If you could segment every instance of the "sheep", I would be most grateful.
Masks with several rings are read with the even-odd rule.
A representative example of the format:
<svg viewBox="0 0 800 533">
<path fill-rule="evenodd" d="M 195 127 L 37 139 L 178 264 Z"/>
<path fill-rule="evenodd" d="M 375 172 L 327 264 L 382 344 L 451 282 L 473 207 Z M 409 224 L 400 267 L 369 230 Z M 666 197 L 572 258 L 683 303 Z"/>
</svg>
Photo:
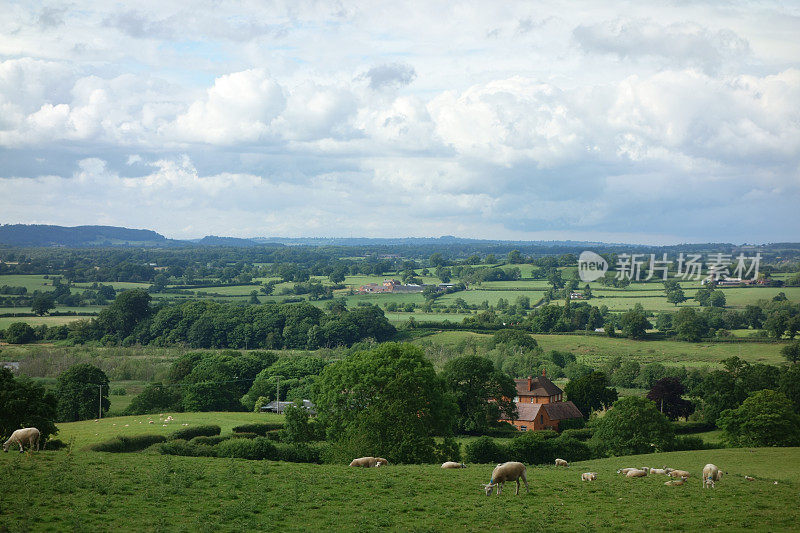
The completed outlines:
<svg viewBox="0 0 800 533">
<path fill-rule="evenodd" d="M 704 489 L 709 487 L 714 488 L 716 482 L 720 480 L 724 472 L 721 471 L 716 465 L 712 464 L 706 464 L 703 470 L 702 481 L 702 485 Z"/>
<path fill-rule="evenodd" d="M 597 479 L 597 473 L 593 472 L 586 472 L 581 475 L 581 480 L 584 481 L 593 481 Z"/>
<path fill-rule="evenodd" d="M 525 465 L 519 462 L 507 462 L 500 464 L 494 468 L 489 484 L 484 484 L 483 487 L 487 496 L 491 495 L 492 489 L 496 487 L 496 494 L 498 495 L 502 492 L 502 487 L 506 481 L 516 481 L 516 490 L 515 495 L 519 495 L 520 483 L 520 478 L 524 483 L 526 488 L 526 492 L 530 492 L 526 476 L 526 469 Z"/>
<path fill-rule="evenodd" d="M 681 477 L 680 479 L 676 479 L 665 482 L 665 485 L 674 486 L 676 486 L 683 485 L 687 479 L 687 477 Z"/>
<path fill-rule="evenodd" d="M 13 444 L 19 445 L 20 451 L 22 453 L 24 444 L 28 444 L 30 449 L 36 448 L 39 452 L 40 431 L 34 427 L 25 428 L 19 429 L 13 432 L 10 437 L 3 445 L 3 451 L 8 453 L 8 448 Z"/>
<path fill-rule="evenodd" d="M 682 470 L 672 470 L 667 474 L 671 477 L 675 478 L 690 477 L 690 473 L 686 471 Z"/>
<path fill-rule="evenodd" d="M 568 467 L 568 462 L 565 460 L 557 458 L 556 460 L 555 458 L 555 466 L 559 466 Z"/>
<path fill-rule="evenodd" d="M 669 474 L 668 473 L 667 469 L 650 469 L 649 474 L 665 475 Z"/>
<path fill-rule="evenodd" d="M 465 467 L 467 466 L 462 463 L 455 462 L 451 461 L 446 461 L 448 462 L 444 462 L 441 466 L 442 469 L 452 469 L 467 468 Z"/>
<path fill-rule="evenodd" d="M 355 459 L 351 462 L 349 466 L 354 467 L 375 467 L 388 464 L 388 460 L 384 459 L 385 458 L 367 456 Z"/>
<path fill-rule="evenodd" d="M 617 470 L 617 474 L 619 474 L 626 475 L 629 471 L 636 470 L 638 470 L 636 468 L 632 468 L 628 467 L 629 468 L 624 468 Z"/>
<path fill-rule="evenodd" d="M 632 469 L 626 473 L 626 477 L 645 477 L 648 475 L 648 471 L 644 469 Z"/>
<path fill-rule="evenodd" d="M 744 478 L 745 480 L 749 481 L 753 481 L 756 479 L 753 477 L 745 475 Z"/>
</svg>

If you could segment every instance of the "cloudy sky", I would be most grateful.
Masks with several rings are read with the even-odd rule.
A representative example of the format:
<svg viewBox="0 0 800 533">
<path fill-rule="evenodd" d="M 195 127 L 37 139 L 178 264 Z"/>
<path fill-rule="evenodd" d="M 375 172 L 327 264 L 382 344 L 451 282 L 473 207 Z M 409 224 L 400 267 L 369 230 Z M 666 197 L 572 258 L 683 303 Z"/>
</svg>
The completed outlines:
<svg viewBox="0 0 800 533">
<path fill-rule="evenodd" d="M 662 243 L 719 241 L 742 242 L 800 241 L 800 3 L 760 1 L 588 2 L 434 1 L 236 1 L 41 2 L 4 0 L 0 22 L 0 223 L 101 224 L 153 229 L 176 239 L 212 234 L 234 236 L 456 236 L 501 239 L 570 239 Z"/>
</svg>

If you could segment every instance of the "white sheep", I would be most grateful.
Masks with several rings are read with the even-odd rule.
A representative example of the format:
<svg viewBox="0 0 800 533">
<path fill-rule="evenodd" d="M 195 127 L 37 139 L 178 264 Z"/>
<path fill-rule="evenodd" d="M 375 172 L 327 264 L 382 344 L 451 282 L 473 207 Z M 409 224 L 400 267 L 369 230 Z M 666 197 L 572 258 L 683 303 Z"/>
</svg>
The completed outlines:
<svg viewBox="0 0 800 533">
<path fill-rule="evenodd" d="M 669 474 L 667 469 L 661 469 L 655 468 L 649 470 L 649 474 L 665 475 Z"/>
<path fill-rule="evenodd" d="M 8 449 L 13 443 L 18 444 L 21 452 L 23 452 L 23 445 L 27 444 L 31 450 L 35 445 L 36 451 L 39 451 L 40 431 L 34 427 L 25 428 L 19 429 L 13 432 L 10 437 L 3 445 L 3 451 L 8 453 Z"/>
<path fill-rule="evenodd" d="M 680 470 L 671 470 L 667 475 L 674 478 L 690 477 L 690 473 L 688 471 Z"/>
<path fill-rule="evenodd" d="M 665 485 L 674 486 L 679 486 L 684 484 L 687 479 L 687 477 L 681 477 L 680 479 L 676 479 L 665 482 Z"/>
<path fill-rule="evenodd" d="M 716 465 L 712 464 L 708 464 L 703 468 L 702 483 L 703 488 L 709 488 L 707 487 L 715 488 L 715 482 L 720 480 L 724 472 L 721 471 Z"/>
<path fill-rule="evenodd" d="M 753 477 L 745 475 L 744 478 L 745 480 L 749 481 L 753 481 L 756 479 Z"/>
<path fill-rule="evenodd" d="M 631 469 L 626 473 L 626 477 L 644 477 L 648 475 L 648 470 L 644 469 Z"/>
<path fill-rule="evenodd" d="M 593 472 L 586 472 L 581 475 L 582 482 L 583 481 L 595 481 L 597 478 L 597 473 Z"/>
<path fill-rule="evenodd" d="M 503 486 L 506 481 L 516 481 L 516 486 L 515 496 L 519 494 L 520 484 L 520 478 L 524 483 L 526 488 L 526 492 L 530 492 L 526 476 L 526 469 L 525 465 L 519 462 L 507 462 L 497 465 L 493 470 L 489 484 L 484 484 L 483 487 L 487 496 L 491 495 L 492 489 L 496 487 L 496 495 L 500 494 Z"/>
<path fill-rule="evenodd" d="M 378 457 L 367 456 L 355 459 L 351 462 L 349 466 L 354 467 L 377 467 L 382 465 L 386 465 L 389 463 L 386 459 Z"/>
<path fill-rule="evenodd" d="M 617 469 L 617 474 L 619 474 L 626 475 L 628 472 L 633 470 L 637 470 L 636 468 L 632 468 L 628 467 L 629 468 L 622 468 L 618 470 Z"/>
<path fill-rule="evenodd" d="M 559 466 L 568 467 L 568 462 L 565 460 L 557 458 L 556 460 L 555 458 L 555 466 Z"/>
<path fill-rule="evenodd" d="M 454 469 L 467 468 L 465 467 L 467 466 L 462 463 L 455 462 L 451 461 L 446 461 L 448 462 L 444 462 L 441 466 L 442 469 Z"/>
</svg>

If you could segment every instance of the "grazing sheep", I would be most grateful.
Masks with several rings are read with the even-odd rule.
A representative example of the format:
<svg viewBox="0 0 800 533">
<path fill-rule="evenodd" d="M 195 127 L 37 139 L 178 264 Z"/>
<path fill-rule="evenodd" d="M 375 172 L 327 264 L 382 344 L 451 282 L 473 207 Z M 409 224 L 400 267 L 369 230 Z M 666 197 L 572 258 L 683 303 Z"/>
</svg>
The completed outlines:
<svg viewBox="0 0 800 533">
<path fill-rule="evenodd" d="M 749 481 L 753 481 L 756 479 L 753 477 L 745 475 L 744 478 L 745 480 Z"/>
<path fill-rule="evenodd" d="M 441 468 L 446 469 L 455 469 L 466 468 L 466 464 L 450 461 L 449 461 L 442 463 Z"/>
<path fill-rule="evenodd" d="M 524 483 L 526 488 L 526 492 L 530 492 L 526 476 L 526 469 L 525 465 L 519 462 L 507 462 L 498 465 L 493 471 L 491 476 L 490 483 L 483 485 L 487 497 L 491 495 L 492 489 L 496 487 L 496 494 L 498 495 L 502 492 L 502 487 L 506 481 L 516 481 L 516 490 L 515 495 L 519 495 L 520 483 L 520 478 Z"/>
<path fill-rule="evenodd" d="M 634 468 L 623 468 L 618 470 L 617 469 L 617 474 L 619 474 L 626 475 L 629 471 L 636 470 L 638 469 Z"/>
<path fill-rule="evenodd" d="M 597 478 L 597 473 L 593 472 L 586 472 L 581 475 L 582 482 L 583 481 L 595 481 Z"/>
<path fill-rule="evenodd" d="M 668 470 L 666 469 L 650 469 L 648 474 L 666 475 L 668 474 Z"/>
<path fill-rule="evenodd" d="M 673 486 L 677 486 L 682 485 L 686 482 L 687 478 L 688 477 L 682 477 L 679 479 L 677 479 L 665 482 L 665 485 Z"/>
<path fill-rule="evenodd" d="M 675 478 L 690 477 L 690 473 L 686 471 L 682 470 L 672 470 L 667 474 L 671 477 Z"/>
<path fill-rule="evenodd" d="M 648 471 L 644 469 L 632 469 L 626 473 L 626 477 L 645 477 L 648 475 Z"/>
<path fill-rule="evenodd" d="M 355 459 L 351 462 L 349 466 L 354 467 L 375 467 L 388 464 L 388 460 L 378 457 L 373 457 L 369 456 Z"/>
<path fill-rule="evenodd" d="M 560 459 L 556 458 L 558 459 L 555 459 L 555 466 L 559 466 L 568 467 L 568 463 L 566 460 Z"/>
<path fill-rule="evenodd" d="M 39 451 L 40 432 L 37 428 L 33 427 L 24 428 L 14 431 L 8 440 L 3 445 L 3 451 L 8 453 L 8 448 L 13 444 L 19 444 L 20 452 L 23 452 L 23 445 L 27 444 L 31 450 L 35 445 L 36 451 Z"/>
<path fill-rule="evenodd" d="M 712 464 L 708 464 L 704 466 L 702 478 L 703 478 L 702 483 L 703 488 L 709 488 L 707 487 L 715 488 L 715 482 L 720 480 L 724 472 L 721 471 L 716 465 Z"/>
</svg>

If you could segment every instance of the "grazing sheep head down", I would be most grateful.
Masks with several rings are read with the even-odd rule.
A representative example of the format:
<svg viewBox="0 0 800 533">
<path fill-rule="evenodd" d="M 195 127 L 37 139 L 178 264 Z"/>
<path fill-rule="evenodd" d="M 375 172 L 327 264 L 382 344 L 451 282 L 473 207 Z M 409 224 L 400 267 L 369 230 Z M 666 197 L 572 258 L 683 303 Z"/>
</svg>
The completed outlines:
<svg viewBox="0 0 800 533">
<path fill-rule="evenodd" d="M 486 494 L 486 496 L 490 496 L 492 492 L 492 491 L 497 485 L 497 483 L 488 483 L 490 484 L 485 484 L 484 483 L 483 488 Z"/>
</svg>

